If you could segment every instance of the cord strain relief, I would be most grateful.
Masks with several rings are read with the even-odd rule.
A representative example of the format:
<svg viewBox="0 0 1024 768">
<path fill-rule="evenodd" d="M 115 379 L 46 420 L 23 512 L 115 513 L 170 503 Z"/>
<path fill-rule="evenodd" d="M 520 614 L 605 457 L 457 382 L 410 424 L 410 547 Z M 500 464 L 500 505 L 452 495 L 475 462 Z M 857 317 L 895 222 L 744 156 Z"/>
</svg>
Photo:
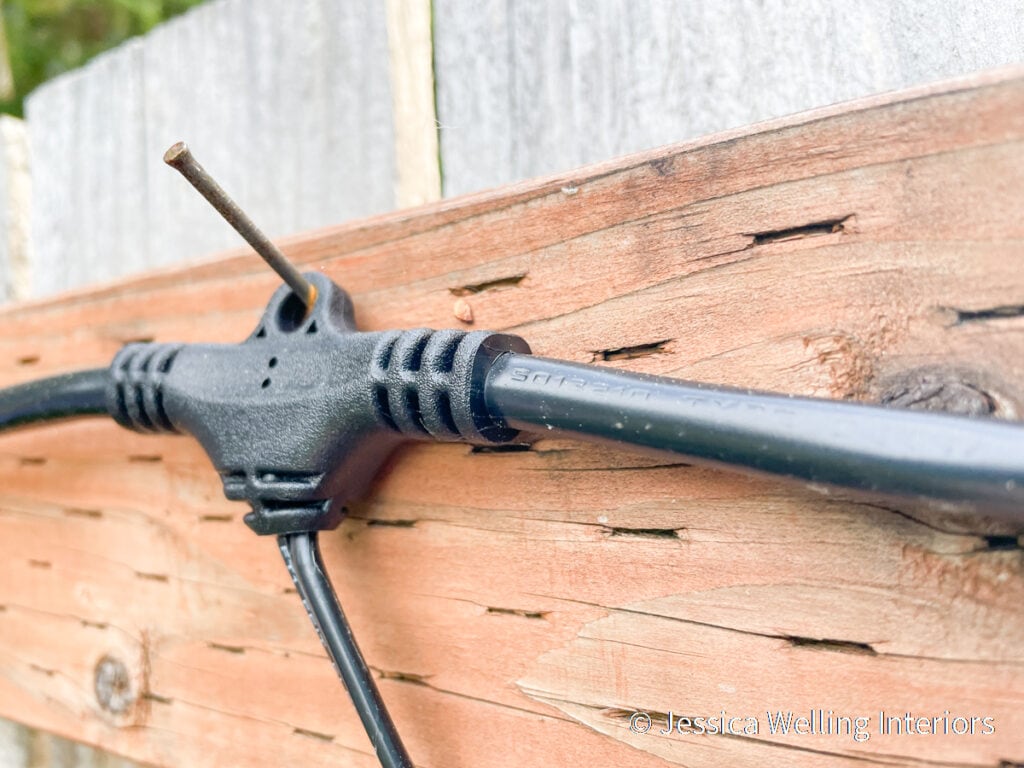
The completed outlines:
<svg viewBox="0 0 1024 768">
<path fill-rule="evenodd" d="M 483 383 L 492 362 L 506 352 L 529 354 L 529 346 L 520 337 L 486 331 L 469 332 L 450 330 L 416 329 L 384 333 L 373 351 L 370 379 L 376 416 L 381 423 L 406 437 L 479 443 L 502 443 L 514 439 L 519 432 L 507 428 L 487 413 L 483 397 Z"/>
<path fill-rule="evenodd" d="M 171 369 L 175 358 L 183 344 L 159 344 L 135 343 L 124 346 L 114 358 L 110 368 L 111 376 L 107 391 L 107 402 L 108 410 L 117 423 L 126 428 L 147 433 L 179 433 L 168 417 L 163 404 L 163 380 Z"/>
</svg>

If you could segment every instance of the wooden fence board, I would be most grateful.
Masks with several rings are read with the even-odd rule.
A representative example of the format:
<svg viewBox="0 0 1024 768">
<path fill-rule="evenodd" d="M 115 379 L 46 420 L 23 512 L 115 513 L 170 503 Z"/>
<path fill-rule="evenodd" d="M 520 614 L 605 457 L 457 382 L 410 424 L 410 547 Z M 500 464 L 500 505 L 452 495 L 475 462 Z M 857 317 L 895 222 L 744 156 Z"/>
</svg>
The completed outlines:
<svg viewBox="0 0 1024 768">
<path fill-rule="evenodd" d="M 436 73 L 445 193 L 460 194 L 537 175 L 564 171 L 578 165 L 866 95 L 1017 62 L 1024 47 L 1024 25 L 1018 4 L 1001 0 L 937 2 L 930 0 L 869 0 L 852 5 L 810 0 L 780 4 L 746 0 L 682 3 L 665 0 L 606 0 L 597 5 L 539 0 L 434 0 Z"/>
<path fill-rule="evenodd" d="M 325 558 L 347 612 L 417 764 L 494 766 L 555 764 L 704 765 L 986 765 L 1024 761 L 1021 532 L 996 521 L 880 505 L 540 436 L 527 452 L 479 452 L 455 444 L 403 449 L 339 531 L 324 536 Z M 454 301 L 470 303 L 477 327 L 517 329 L 542 354 L 721 383 L 862 400 L 908 399 L 1017 419 L 1022 405 L 1024 259 L 1024 72 L 1015 70 L 835 108 L 482 194 L 291 238 L 281 244 L 298 262 L 324 271 L 352 292 L 362 328 L 455 326 Z M 0 714 L 146 762 L 165 765 L 372 765 L 368 744 L 292 589 L 273 542 L 252 537 L 199 448 L 190 439 L 141 437 L 101 420 L 12 432 L 0 447 Z M 276 279 L 251 256 L 239 253 L 187 270 L 171 270 L 0 311 L 0 385 L 106 361 L 128 339 L 237 341 L 250 331 Z M 878 712 L 991 717 L 995 733 L 975 736 L 771 736 L 764 711 L 813 709 L 877 718 Z M 757 737 L 631 734 L 631 711 L 761 717 Z M 119 715 L 101 708 L 94 691 L 94 670 L 108 656 L 125 665 L 135 700 Z"/>
<path fill-rule="evenodd" d="M 34 165 L 34 295 L 40 296 L 172 263 L 235 245 L 238 235 L 212 218 L 208 205 L 160 161 L 163 151 L 177 140 L 188 139 L 197 156 L 270 235 L 278 235 L 389 210 L 394 206 L 395 155 L 384 7 L 371 1 L 339 3 L 332 0 L 227 0 L 202 6 L 41 87 L 29 97 L 26 108 Z"/>
<path fill-rule="evenodd" d="M 29 298 L 30 285 L 29 270 L 30 254 L 29 229 L 29 197 L 31 193 L 28 147 L 24 122 L 9 116 L 1 116 L 0 121 L 0 232 L 4 233 L 0 240 L 0 301 L 9 301 Z"/>
</svg>

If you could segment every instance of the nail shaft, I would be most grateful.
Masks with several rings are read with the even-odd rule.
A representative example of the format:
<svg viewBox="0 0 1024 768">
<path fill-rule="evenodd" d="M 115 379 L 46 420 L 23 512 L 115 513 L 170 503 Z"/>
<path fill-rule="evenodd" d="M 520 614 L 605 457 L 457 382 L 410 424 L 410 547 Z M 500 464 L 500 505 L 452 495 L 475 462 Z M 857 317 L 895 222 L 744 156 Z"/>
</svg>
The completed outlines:
<svg viewBox="0 0 1024 768">
<path fill-rule="evenodd" d="M 178 142 L 168 149 L 163 160 L 181 173 L 289 286 L 300 300 L 310 309 L 315 302 L 316 289 L 265 235 L 196 160 L 184 142 Z"/>
</svg>

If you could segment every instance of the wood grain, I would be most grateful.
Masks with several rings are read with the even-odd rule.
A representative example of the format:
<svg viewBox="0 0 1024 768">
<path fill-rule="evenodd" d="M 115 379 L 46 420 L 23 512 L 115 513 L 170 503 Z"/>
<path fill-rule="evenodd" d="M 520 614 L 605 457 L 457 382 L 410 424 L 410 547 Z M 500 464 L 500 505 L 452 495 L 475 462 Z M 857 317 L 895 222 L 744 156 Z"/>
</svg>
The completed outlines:
<svg viewBox="0 0 1024 768">
<path fill-rule="evenodd" d="M 1018 530 L 987 520 L 859 502 L 839 496 L 541 437 L 524 450 L 487 453 L 456 445 L 419 446 L 400 452 L 339 530 L 324 537 L 325 558 L 351 622 L 417 764 L 438 765 L 995 765 L 1024 761 L 1024 657 L 1020 649 L 1024 571 Z M 1024 72 L 1015 70 L 847 105 L 581 169 L 576 172 L 291 238 L 281 246 L 303 265 L 323 270 L 353 294 L 361 327 L 455 326 L 454 301 L 470 305 L 475 326 L 517 330 L 542 354 L 718 383 L 848 399 L 908 401 L 1017 419 L 1024 400 L 1024 242 Z M 0 444 L 0 714 L 157 765 L 373 765 L 370 748 L 292 589 L 273 542 L 252 537 L 193 441 L 136 436 L 100 420 L 12 432 Z M 276 281 L 240 251 L 188 270 L 170 270 L 1 311 L 0 384 L 103 363 L 128 339 L 237 340 L 248 334 Z M 992 717 L 990 735 L 788 735 L 767 733 L 765 711 L 813 709 L 877 719 L 879 713 Z M 757 736 L 631 734 L 627 717 L 635 712 L 761 717 Z M 107 657 L 127 668 L 134 702 L 124 713 L 105 710 L 94 692 L 94 670 Z"/>
</svg>

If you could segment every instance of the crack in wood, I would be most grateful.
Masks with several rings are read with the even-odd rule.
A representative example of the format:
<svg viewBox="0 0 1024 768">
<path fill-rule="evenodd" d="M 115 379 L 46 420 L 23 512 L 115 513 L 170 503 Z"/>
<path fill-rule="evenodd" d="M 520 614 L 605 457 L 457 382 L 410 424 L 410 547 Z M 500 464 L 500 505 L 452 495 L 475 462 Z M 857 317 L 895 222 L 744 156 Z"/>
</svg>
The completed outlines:
<svg viewBox="0 0 1024 768">
<path fill-rule="evenodd" d="M 610 707 L 602 709 L 578 702 L 566 702 L 596 710 L 597 714 L 610 720 L 619 722 L 630 727 L 633 723 L 633 718 L 639 713 L 647 715 L 653 723 L 668 723 L 670 713 L 640 706 L 630 708 Z M 673 719 L 678 721 L 681 717 L 695 719 L 695 716 L 673 712 Z"/>
<path fill-rule="evenodd" d="M 523 454 L 530 450 L 531 445 L 527 442 L 508 442 L 495 445 L 473 445 L 469 451 L 470 454 Z"/>
<path fill-rule="evenodd" d="M 409 528 L 415 527 L 418 521 L 414 519 L 382 519 L 374 518 L 366 521 L 367 527 L 386 527 Z"/>
<path fill-rule="evenodd" d="M 19 464 L 22 466 L 41 466 L 47 463 L 46 457 L 36 456 L 25 456 L 19 458 Z"/>
<path fill-rule="evenodd" d="M 307 729 L 296 727 L 292 728 L 294 734 L 303 736 L 323 741 L 333 742 L 336 736 L 327 734 Z"/>
<path fill-rule="evenodd" d="M 165 574 L 149 573 L 145 572 L 135 571 L 136 578 L 160 582 L 169 582 L 169 576 Z"/>
<path fill-rule="evenodd" d="M 568 455 L 576 453 L 579 449 L 575 447 L 561 447 L 549 448 L 544 446 L 550 445 L 553 442 L 545 439 L 541 439 L 536 443 L 531 445 L 533 452 L 539 455 Z"/>
<path fill-rule="evenodd" d="M 531 592 L 531 596 L 551 600 L 568 602 L 600 609 L 611 614 L 619 613 L 656 619 L 747 636 L 786 641 L 798 636 L 780 634 L 694 619 L 627 606 L 610 606 L 596 602 Z M 1024 661 L 1005 659 L 1001 660 L 915 653 L 898 653 L 874 650 L 871 645 L 873 653 L 869 655 L 893 659 L 913 659 L 919 661 L 934 661 L 946 664 L 969 664 L 982 666 L 1001 665 L 1024 666 Z M 841 644 L 858 642 L 838 640 Z M 664 650 L 656 647 L 649 650 Z"/>
<path fill-rule="evenodd" d="M 197 516 L 200 522 L 221 522 L 228 523 L 233 522 L 234 516 L 230 514 L 218 513 L 209 513 Z"/>
<path fill-rule="evenodd" d="M 515 705 L 502 701 L 488 699 L 462 692 L 436 686 L 427 681 L 432 675 L 417 675 L 413 673 L 389 673 L 392 675 L 397 674 L 406 676 L 401 678 L 393 677 L 387 672 L 378 668 L 369 667 L 383 679 L 391 679 L 406 682 L 425 687 L 434 692 L 455 697 L 461 700 L 472 702 L 510 712 L 525 714 L 531 717 L 540 717 L 546 720 L 569 722 L 573 721 L 567 716 L 553 715 L 549 712 Z"/>
<path fill-rule="evenodd" d="M 449 288 L 449 292 L 454 296 L 460 297 L 477 294 L 496 289 L 517 286 L 526 278 L 528 273 L 523 273 L 514 275 L 498 278 L 474 284 L 469 284 L 458 287 Z"/>
<path fill-rule="evenodd" d="M 255 724 L 260 727 L 276 728 L 284 725 L 292 728 L 295 733 L 315 738 L 330 736 L 319 732 L 300 728 L 287 721 L 267 718 L 228 708 L 215 706 L 181 697 L 171 699 L 154 694 L 150 694 L 153 701 L 170 703 L 204 712 L 214 713 L 219 716 L 225 716 L 242 720 Z M 335 742 L 332 746 L 358 755 L 372 757 L 372 753 L 341 743 Z M 139 698 L 147 697 L 144 692 Z"/>
<path fill-rule="evenodd" d="M 868 643 L 852 641 L 838 640 L 825 638 L 821 639 L 798 636 L 784 636 L 785 640 L 795 647 L 808 648 L 826 651 L 845 653 L 851 653 L 860 655 L 879 656 L 878 652 Z"/>
<path fill-rule="evenodd" d="M 899 509 L 878 503 L 859 502 L 858 505 L 885 512 L 902 518 L 912 523 L 941 534 L 956 536 L 980 536 L 985 534 L 977 534 L 967 531 L 963 531 L 940 527 L 932 523 L 914 516 L 909 513 Z"/>
<path fill-rule="evenodd" d="M 163 456 L 158 454 L 132 454 L 127 457 L 130 463 L 158 463 L 163 461 Z"/>
<path fill-rule="evenodd" d="M 626 606 L 610 606 L 590 601 L 545 595 L 536 595 L 537 597 L 565 601 L 601 609 L 610 613 L 619 613 L 651 618 L 733 633 L 747 636 L 789 641 L 792 636 L 760 631 L 693 619 Z M 876 654 L 896 656 L 896 654 Z M 916 658 L 929 658 L 921 656 Z"/>
<path fill-rule="evenodd" d="M 545 467 L 526 470 L 549 473 L 577 473 L 600 472 L 642 472 L 647 471 L 680 468 L 693 468 L 693 464 L 686 462 L 669 462 L 660 464 L 630 465 L 625 465 L 590 467 Z M 538 451 L 539 454 L 548 453 L 565 453 L 569 451 Z"/>
<path fill-rule="evenodd" d="M 681 539 L 680 532 L 686 529 L 682 527 L 678 528 L 646 528 L 615 526 L 601 525 L 603 531 L 610 537 L 624 537 L 639 538 L 661 540 L 677 540 Z"/>
<path fill-rule="evenodd" d="M 213 642 L 208 642 L 207 645 L 208 648 L 238 655 L 245 654 L 247 650 L 242 646 L 237 646 Z"/>
<path fill-rule="evenodd" d="M 99 519 L 103 517 L 103 513 L 101 510 L 75 507 L 68 507 L 63 509 L 63 514 L 69 517 L 80 517 L 90 519 Z"/>
<path fill-rule="evenodd" d="M 1018 537 L 1014 535 L 984 535 L 985 546 L 980 551 L 989 551 L 993 552 L 1010 551 L 1020 551 L 1024 550 Z"/>
<path fill-rule="evenodd" d="M 821 221 L 786 229 L 766 231 L 755 233 L 743 233 L 752 238 L 750 248 L 769 244 L 821 236 L 844 232 L 847 223 L 855 214 L 849 214 L 842 217 Z"/>
<path fill-rule="evenodd" d="M 951 307 L 943 307 L 942 309 L 954 313 L 955 318 L 954 325 L 961 325 L 967 323 L 1011 318 L 1024 317 L 1024 304 L 1017 305 L 1004 305 L 977 310 L 964 310 Z"/>
<path fill-rule="evenodd" d="M 486 614 L 503 615 L 508 615 L 517 616 L 530 619 L 545 619 L 549 612 L 547 611 L 532 611 L 520 609 L 516 609 L 497 607 L 486 607 Z"/>
<path fill-rule="evenodd" d="M 430 675 L 426 675 L 415 673 L 387 670 L 377 668 L 376 671 L 380 679 L 393 680 L 420 686 L 430 687 L 429 682 Z"/>
<path fill-rule="evenodd" d="M 173 699 L 155 693 L 151 691 L 144 691 L 140 696 L 141 699 L 167 705 L 173 704 Z"/>
<path fill-rule="evenodd" d="M 664 339 L 658 341 L 628 346 L 598 350 L 590 350 L 591 362 L 602 361 L 608 361 L 629 360 L 667 353 L 666 346 L 675 339 Z"/>
</svg>

